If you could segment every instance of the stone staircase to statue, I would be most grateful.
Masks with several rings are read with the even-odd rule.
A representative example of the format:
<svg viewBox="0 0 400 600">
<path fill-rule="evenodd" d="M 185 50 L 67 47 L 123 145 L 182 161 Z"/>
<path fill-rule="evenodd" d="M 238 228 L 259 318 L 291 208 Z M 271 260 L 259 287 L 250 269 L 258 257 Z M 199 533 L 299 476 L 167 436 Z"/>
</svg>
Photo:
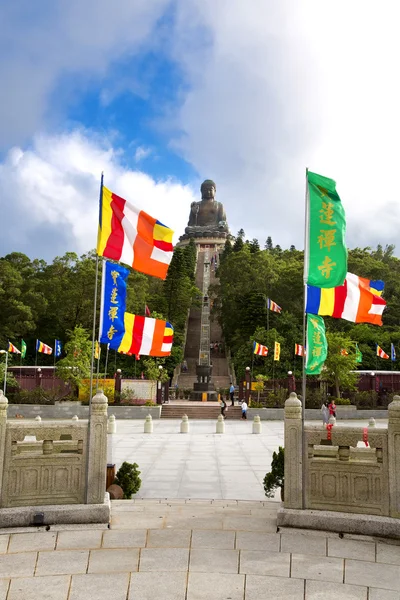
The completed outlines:
<svg viewBox="0 0 400 600">
<path fill-rule="evenodd" d="M 183 389 L 193 389 L 193 384 L 197 382 L 196 369 L 199 360 L 201 331 L 201 309 L 198 307 L 192 307 L 189 314 L 188 325 L 184 355 L 187 365 L 187 373 L 181 372 L 178 378 L 178 388 Z M 230 384 L 230 379 L 228 363 L 225 352 L 222 336 L 222 332 L 218 322 L 210 316 L 210 342 L 218 342 L 222 345 L 221 350 L 211 352 L 210 359 L 213 367 L 212 374 L 212 381 L 217 391 L 221 388 L 229 388 Z M 196 273 L 196 285 L 199 289 L 203 289 L 204 261 L 205 252 L 200 248 L 198 254 Z M 210 285 L 217 282 L 213 265 L 210 266 Z M 213 251 L 211 256 L 219 255 L 217 251 Z"/>
</svg>

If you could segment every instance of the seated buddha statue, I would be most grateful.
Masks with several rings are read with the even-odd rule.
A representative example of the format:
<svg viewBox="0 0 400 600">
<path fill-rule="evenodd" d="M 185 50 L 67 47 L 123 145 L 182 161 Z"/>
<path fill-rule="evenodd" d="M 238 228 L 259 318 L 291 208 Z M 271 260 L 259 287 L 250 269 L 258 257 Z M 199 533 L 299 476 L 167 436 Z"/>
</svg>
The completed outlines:
<svg viewBox="0 0 400 600">
<path fill-rule="evenodd" d="M 203 235 L 207 233 L 224 232 L 228 233 L 228 227 L 224 208 L 222 203 L 215 200 L 216 186 L 212 180 L 205 180 L 200 187 L 202 197 L 201 201 L 192 203 L 189 218 L 188 225 L 185 230 L 185 234 Z"/>
</svg>

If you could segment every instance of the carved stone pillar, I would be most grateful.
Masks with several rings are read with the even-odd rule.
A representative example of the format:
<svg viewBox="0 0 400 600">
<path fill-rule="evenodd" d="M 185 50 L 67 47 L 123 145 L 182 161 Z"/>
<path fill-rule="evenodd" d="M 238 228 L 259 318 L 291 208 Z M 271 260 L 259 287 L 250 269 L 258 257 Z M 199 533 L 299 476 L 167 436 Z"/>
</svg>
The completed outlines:
<svg viewBox="0 0 400 600">
<path fill-rule="evenodd" d="M 7 415 L 8 399 L 4 395 L 2 390 L 0 390 L 0 508 L 2 505 L 2 491 L 3 473 L 5 454 L 6 426 L 7 426 Z"/>
<path fill-rule="evenodd" d="M 389 417 L 388 424 L 388 445 L 389 489 L 389 514 L 391 517 L 400 518 L 400 396 L 396 395 L 388 408 Z"/>
<path fill-rule="evenodd" d="M 284 507 L 292 509 L 302 509 L 302 490 L 303 486 L 302 475 L 302 413 L 301 402 L 297 397 L 296 393 L 292 392 L 285 403 L 284 416 L 284 448 L 285 452 L 284 463 Z"/>
<path fill-rule="evenodd" d="M 98 390 L 92 401 L 91 415 L 89 424 L 90 434 L 88 464 L 88 475 L 87 504 L 98 504 L 103 503 L 106 486 L 107 448 L 107 414 L 108 400 L 102 390 Z"/>
</svg>

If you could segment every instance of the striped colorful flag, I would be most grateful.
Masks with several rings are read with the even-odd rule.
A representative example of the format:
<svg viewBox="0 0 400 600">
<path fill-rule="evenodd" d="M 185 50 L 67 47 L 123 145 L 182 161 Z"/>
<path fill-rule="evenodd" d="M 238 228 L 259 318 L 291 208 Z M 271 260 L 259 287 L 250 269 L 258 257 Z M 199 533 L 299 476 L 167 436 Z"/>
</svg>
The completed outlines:
<svg viewBox="0 0 400 600">
<path fill-rule="evenodd" d="M 374 281 L 359 277 L 351 273 L 347 273 L 346 279 L 343 285 L 333 288 L 320 288 L 312 286 L 307 286 L 307 299 L 306 312 L 318 315 L 327 315 L 336 318 L 340 318 L 357 323 L 369 323 L 377 325 L 382 325 L 382 316 L 386 303 L 380 296 L 385 284 L 381 281 Z"/>
<path fill-rule="evenodd" d="M 376 348 L 377 350 L 377 356 L 383 359 L 389 359 L 389 355 L 384 352 L 382 348 L 381 348 L 378 344 Z"/>
<path fill-rule="evenodd" d="M 8 352 L 12 353 L 21 354 L 20 350 L 14 346 L 11 342 L 8 342 Z"/>
<path fill-rule="evenodd" d="M 162 223 L 118 196 L 103 186 L 100 209 L 97 254 L 123 263 L 133 268 L 133 269 L 165 280 L 173 252 L 173 247 L 172 243 L 173 231 Z"/>
<path fill-rule="evenodd" d="M 262 356 L 267 356 L 268 354 L 268 347 L 267 347 L 256 342 L 253 342 L 253 350 L 254 354 Z"/>
<path fill-rule="evenodd" d="M 111 341 L 110 347 L 124 353 L 149 356 L 170 356 L 172 347 L 174 330 L 172 325 L 166 321 L 157 319 L 150 318 L 125 312 L 124 325 L 125 323 L 125 331 L 121 343 L 118 348 L 114 347 Z"/>
<path fill-rule="evenodd" d="M 304 346 L 299 344 L 295 344 L 295 355 L 298 356 L 305 356 L 305 350 Z"/>
<path fill-rule="evenodd" d="M 36 351 L 42 353 L 46 354 L 51 355 L 53 351 L 52 347 L 49 346 L 37 339 L 36 342 Z"/>
<path fill-rule="evenodd" d="M 272 300 L 268 298 L 267 301 L 267 305 L 268 309 L 272 311 L 277 313 L 281 313 L 282 312 L 282 308 L 273 301 Z"/>
<path fill-rule="evenodd" d="M 340 354 L 343 356 L 348 356 L 349 354 L 347 350 L 343 348 L 342 350 L 341 348 Z"/>
</svg>

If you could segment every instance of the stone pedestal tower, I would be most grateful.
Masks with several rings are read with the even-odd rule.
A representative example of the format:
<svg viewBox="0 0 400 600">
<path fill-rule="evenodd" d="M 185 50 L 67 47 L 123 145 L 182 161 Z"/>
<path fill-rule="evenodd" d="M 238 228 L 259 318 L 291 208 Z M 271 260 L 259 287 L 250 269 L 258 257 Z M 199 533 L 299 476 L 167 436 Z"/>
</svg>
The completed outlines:
<svg viewBox="0 0 400 600">
<path fill-rule="evenodd" d="M 193 387 L 190 400 L 217 400 L 217 392 L 211 375 L 217 380 L 218 387 L 229 387 L 230 381 L 228 366 L 221 338 L 221 332 L 217 323 L 210 324 L 210 312 L 211 308 L 208 290 L 210 283 L 215 280 L 215 274 L 219 261 L 219 255 L 223 248 L 229 233 L 223 204 L 215 200 L 216 186 L 212 180 L 205 180 L 201 186 L 202 201 L 192 203 L 188 223 L 184 234 L 180 238 L 178 245 L 183 246 L 189 243 L 189 239 L 194 239 L 197 250 L 197 257 L 196 284 L 202 291 L 202 304 L 201 309 L 192 309 L 190 314 L 185 353 L 185 358 L 189 368 L 186 378 L 183 373 L 179 378 L 179 386 L 187 384 Z M 219 348 L 216 353 L 210 349 L 211 342 L 219 342 Z"/>
</svg>

